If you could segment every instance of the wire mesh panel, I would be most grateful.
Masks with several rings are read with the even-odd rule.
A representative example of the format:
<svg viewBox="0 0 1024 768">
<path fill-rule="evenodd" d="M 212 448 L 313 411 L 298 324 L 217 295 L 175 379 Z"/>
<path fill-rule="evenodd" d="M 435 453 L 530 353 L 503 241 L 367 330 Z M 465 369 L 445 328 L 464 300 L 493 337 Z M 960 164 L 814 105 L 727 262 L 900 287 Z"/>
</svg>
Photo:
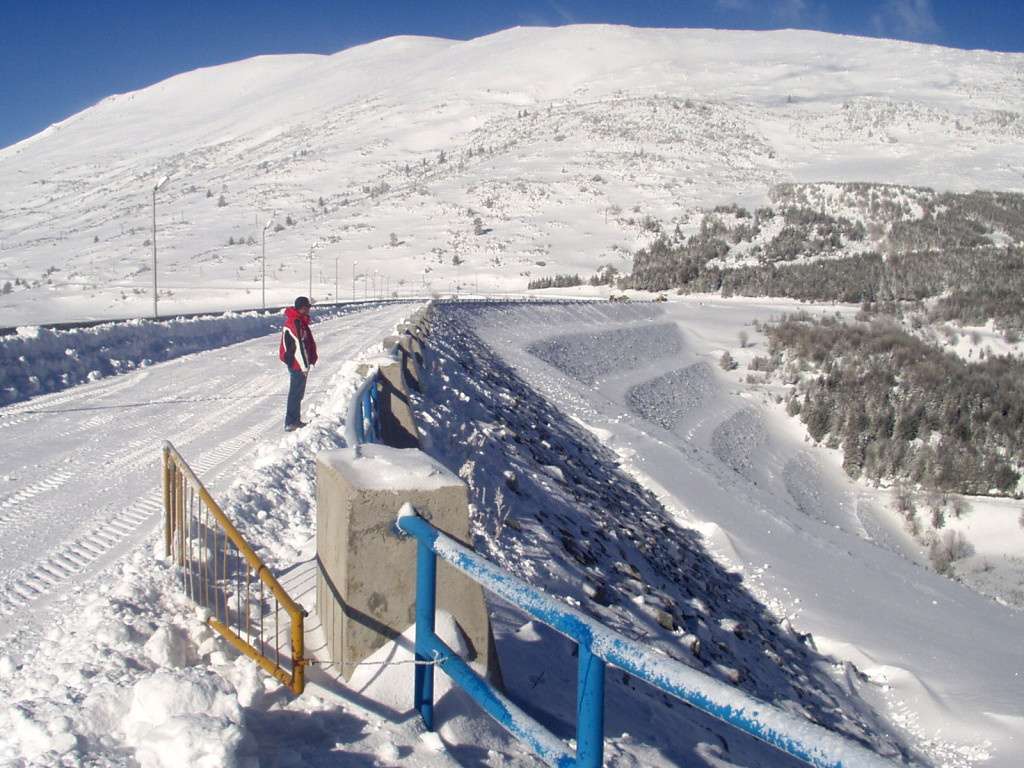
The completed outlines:
<svg viewBox="0 0 1024 768">
<path fill-rule="evenodd" d="M 188 597 L 206 612 L 207 622 L 238 649 L 255 660 L 268 672 L 296 693 L 301 693 L 304 687 L 304 610 L 291 599 L 205 489 L 202 484 L 170 443 L 164 443 L 163 453 L 166 557 L 173 557 L 179 568 L 182 587 Z"/>
</svg>

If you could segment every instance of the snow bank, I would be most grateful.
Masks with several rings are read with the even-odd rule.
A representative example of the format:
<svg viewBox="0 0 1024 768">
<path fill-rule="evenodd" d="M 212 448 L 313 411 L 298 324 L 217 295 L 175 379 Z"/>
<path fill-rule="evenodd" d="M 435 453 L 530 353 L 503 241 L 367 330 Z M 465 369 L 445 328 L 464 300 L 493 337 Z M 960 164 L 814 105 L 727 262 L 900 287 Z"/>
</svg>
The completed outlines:
<svg viewBox="0 0 1024 768">
<path fill-rule="evenodd" d="M 132 686 L 130 706 L 122 721 L 127 743 L 136 748 L 136 758 L 143 768 L 179 768 L 186 765 L 198 768 L 234 768 L 239 765 L 236 754 L 245 737 L 242 709 L 234 688 L 222 677 L 208 670 L 192 668 L 175 672 L 160 670 Z"/>
<path fill-rule="evenodd" d="M 75 385 L 203 351 L 219 348 L 280 331 L 281 318 L 276 314 L 249 312 L 222 316 L 160 321 L 138 320 L 67 330 L 62 330 L 33 326 L 19 328 L 16 334 L 0 338 L 0 405 L 23 401 L 37 395 L 58 391 Z M 333 310 L 318 311 L 317 321 L 348 311 L 343 307 Z"/>
</svg>

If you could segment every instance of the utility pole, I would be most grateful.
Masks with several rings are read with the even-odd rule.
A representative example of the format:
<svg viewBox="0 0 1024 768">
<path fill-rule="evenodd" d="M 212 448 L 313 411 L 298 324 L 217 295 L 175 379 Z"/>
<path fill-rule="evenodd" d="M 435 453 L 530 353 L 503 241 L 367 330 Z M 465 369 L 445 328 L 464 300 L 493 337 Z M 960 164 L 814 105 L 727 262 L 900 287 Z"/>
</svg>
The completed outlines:
<svg viewBox="0 0 1024 768">
<path fill-rule="evenodd" d="M 273 220 L 269 219 L 263 227 L 262 236 L 261 278 L 262 288 L 262 309 L 266 310 L 266 300 L 265 296 L 266 282 L 266 235 L 267 231 L 273 224 Z"/>
<path fill-rule="evenodd" d="M 307 295 L 310 299 L 311 302 L 313 298 L 312 286 L 313 282 L 313 255 L 315 246 L 311 246 L 309 252 L 309 290 Z"/>
<path fill-rule="evenodd" d="M 169 176 L 163 176 L 152 189 L 152 235 L 153 257 L 153 313 L 154 319 L 158 319 L 158 290 L 157 267 L 157 251 L 156 228 L 156 192 L 169 180 Z"/>
</svg>

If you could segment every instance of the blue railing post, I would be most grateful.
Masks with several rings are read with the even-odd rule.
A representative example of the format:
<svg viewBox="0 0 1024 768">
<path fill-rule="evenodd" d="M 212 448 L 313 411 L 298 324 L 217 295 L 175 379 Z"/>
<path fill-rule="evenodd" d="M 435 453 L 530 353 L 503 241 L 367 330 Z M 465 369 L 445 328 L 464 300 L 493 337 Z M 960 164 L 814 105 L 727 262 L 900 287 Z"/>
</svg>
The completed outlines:
<svg viewBox="0 0 1024 768">
<path fill-rule="evenodd" d="M 345 436 L 349 445 L 372 443 L 379 444 L 381 440 L 380 407 L 379 399 L 380 373 L 379 368 L 371 370 L 358 388 L 349 405 L 345 429 Z"/>
<path fill-rule="evenodd" d="M 417 663 L 414 670 L 414 703 L 422 718 L 426 728 L 433 731 L 433 712 L 434 666 L 428 662 L 434 661 L 428 651 L 435 633 L 436 583 L 437 562 L 434 554 L 427 543 L 417 542 L 417 584 L 415 658 Z"/>
<path fill-rule="evenodd" d="M 370 386 L 366 388 L 363 401 L 362 416 L 360 427 L 360 438 L 361 442 L 375 442 L 375 432 L 376 414 L 374 408 L 374 396 L 376 389 L 376 384 L 374 381 Z M 367 433 L 366 426 L 369 423 L 369 433 Z"/>
<path fill-rule="evenodd" d="M 371 422 L 371 433 L 370 442 L 380 443 L 380 422 L 379 399 L 379 379 L 380 375 L 378 370 L 374 383 L 367 391 L 368 401 L 368 412 Z"/>
<path fill-rule="evenodd" d="M 600 768 L 603 762 L 605 675 L 605 662 L 593 653 L 587 644 L 580 643 L 578 647 L 577 743 L 576 752 L 576 768 Z"/>
<path fill-rule="evenodd" d="M 380 385 L 380 376 L 378 372 L 377 382 L 372 389 L 373 411 L 374 441 L 380 443 L 382 439 L 381 422 L 380 395 L 379 387 Z"/>
<path fill-rule="evenodd" d="M 359 419 L 354 423 L 356 436 L 359 444 L 362 444 L 366 442 L 365 437 L 365 421 L 364 410 L 361 408 L 358 412 Z"/>
</svg>

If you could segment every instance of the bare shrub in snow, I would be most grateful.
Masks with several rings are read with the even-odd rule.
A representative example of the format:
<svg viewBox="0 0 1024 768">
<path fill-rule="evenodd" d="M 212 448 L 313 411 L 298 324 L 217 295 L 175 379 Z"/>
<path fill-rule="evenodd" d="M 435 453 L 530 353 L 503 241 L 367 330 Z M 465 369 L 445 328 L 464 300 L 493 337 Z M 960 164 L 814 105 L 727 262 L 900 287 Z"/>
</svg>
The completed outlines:
<svg viewBox="0 0 1024 768">
<path fill-rule="evenodd" d="M 970 556 L 974 553 L 974 548 L 961 531 L 952 531 L 946 531 L 943 535 L 934 538 L 930 547 L 930 558 L 934 568 L 939 572 L 949 576 L 953 575 L 952 563 Z"/>
</svg>

